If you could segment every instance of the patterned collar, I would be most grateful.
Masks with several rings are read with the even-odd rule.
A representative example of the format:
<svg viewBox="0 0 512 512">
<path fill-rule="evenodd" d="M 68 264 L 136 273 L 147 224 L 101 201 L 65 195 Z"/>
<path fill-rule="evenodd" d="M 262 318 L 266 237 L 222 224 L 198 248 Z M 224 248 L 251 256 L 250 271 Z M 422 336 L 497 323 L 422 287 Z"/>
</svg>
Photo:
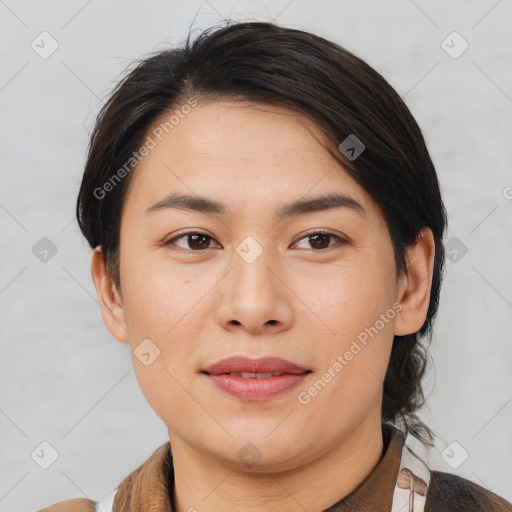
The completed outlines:
<svg viewBox="0 0 512 512">
<path fill-rule="evenodd" d="M 426 454 L 425 445 L 410 436 L 406 439 L 401 431 L 389 424 L 384 424 L 382 428 L 384 445 L 384 454 L 379 462 L 365 480 L 351 493 L 324 511 L 327 512 L 423 512 L 430 478 L 430 472 L 422 457 Z"/>
</svg>

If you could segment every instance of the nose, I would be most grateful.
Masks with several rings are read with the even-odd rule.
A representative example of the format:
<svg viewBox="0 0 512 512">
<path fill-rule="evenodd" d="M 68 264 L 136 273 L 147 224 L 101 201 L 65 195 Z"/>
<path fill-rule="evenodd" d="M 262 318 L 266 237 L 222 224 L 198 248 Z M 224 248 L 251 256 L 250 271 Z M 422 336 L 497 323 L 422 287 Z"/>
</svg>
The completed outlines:
<svg viewBox="0 0 512 512">
<path fill-rule="evenodd" d="M 278 262 L 264 251 L 253 261 L 236 254 L 233 259 L 233 268 L 220 285 L 219 290 L 220 298 L 218 303 L 217 316 L 219 323 L 225 330 L 232 331 L 237 329 L 244 330 L 252 334 L 265 334 L 276 333 L 289 328 L 293 322 L 292 293 L 286 283 Z"/>
</svg>

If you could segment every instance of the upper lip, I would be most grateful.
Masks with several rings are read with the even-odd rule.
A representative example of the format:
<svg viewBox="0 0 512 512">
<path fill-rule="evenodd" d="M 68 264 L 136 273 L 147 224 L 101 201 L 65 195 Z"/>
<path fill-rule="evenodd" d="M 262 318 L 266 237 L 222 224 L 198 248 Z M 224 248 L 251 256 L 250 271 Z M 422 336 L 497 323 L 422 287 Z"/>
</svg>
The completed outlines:
<svg viewBox="0 0 512 512">
<path fill-rule="evenodd" d="M 202 371 L 213 375 L 232 373 L 285 373 L 298 375 L 310 371 L 294 363 L 284 359 L 276 357 L 265 357 L 254 359 L 242 356 L 235 356 L 222 359 Z"/>
</svg>

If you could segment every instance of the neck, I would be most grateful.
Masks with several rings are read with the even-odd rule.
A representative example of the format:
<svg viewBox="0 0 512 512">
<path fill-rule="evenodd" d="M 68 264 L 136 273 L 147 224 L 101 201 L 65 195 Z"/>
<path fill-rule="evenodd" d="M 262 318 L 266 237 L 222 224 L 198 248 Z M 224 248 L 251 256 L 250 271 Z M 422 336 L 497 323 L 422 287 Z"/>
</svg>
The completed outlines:
<svg viewBox="0 0 512 512">
<path fill-rule="evenodd" d="M 380 417 L 379 421 L 361 425 L 353 429 L 350 434 L 330 450 L 305 465 L 284 471 L 274 471 L 269 467 L 267 471 L 257 473 L 231 466 L 192 448 L 178 438 L 173 437 L 171 441 L 175 479 L 174 484 L 173 499 L 176 512 L 218 512 L 229 510 L 236 512 L 275 512 L 294 512 L 298 510 L 324 510 L 349 494 L 358 487 L 372 471 L 382 457 L 383 445 Z"/>
</svg>

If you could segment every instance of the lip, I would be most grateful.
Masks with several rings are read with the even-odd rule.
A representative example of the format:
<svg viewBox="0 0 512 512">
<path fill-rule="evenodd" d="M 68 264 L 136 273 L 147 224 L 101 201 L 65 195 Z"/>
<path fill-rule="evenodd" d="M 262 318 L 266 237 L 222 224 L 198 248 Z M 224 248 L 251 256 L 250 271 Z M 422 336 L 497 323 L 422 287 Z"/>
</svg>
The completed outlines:
<svg viewBox="0 0 512 512">
<path fill-rule="evenodd" d="M 300 385 L 311 371 L 284 359 L 275 357 L 267 357 L 252 359 L 242 356 L 234 356 L 217 362 L 201 372 L 220 390 L 241 400 L 254 401 L 270 400 Z M 279 373 L 284 375 L 260 378 L 243 378 L 239 376 L 226 375 L 230 373 Z"/>
<path fill-rule="evenodd" d="M 239 373 L 243 372 L 256 373 L 271 373 L 280 372 L 295 375 L 301 374 L 308 371 L 308 370 L 294 363 L 284 359 L 276 357 L 265 357 L 254 359 L 242 356 L 233 356 L 219 361 L 210 366 L 203 371 L 211 375 L 216 375 L 226 373 Z"/>
</svg>

